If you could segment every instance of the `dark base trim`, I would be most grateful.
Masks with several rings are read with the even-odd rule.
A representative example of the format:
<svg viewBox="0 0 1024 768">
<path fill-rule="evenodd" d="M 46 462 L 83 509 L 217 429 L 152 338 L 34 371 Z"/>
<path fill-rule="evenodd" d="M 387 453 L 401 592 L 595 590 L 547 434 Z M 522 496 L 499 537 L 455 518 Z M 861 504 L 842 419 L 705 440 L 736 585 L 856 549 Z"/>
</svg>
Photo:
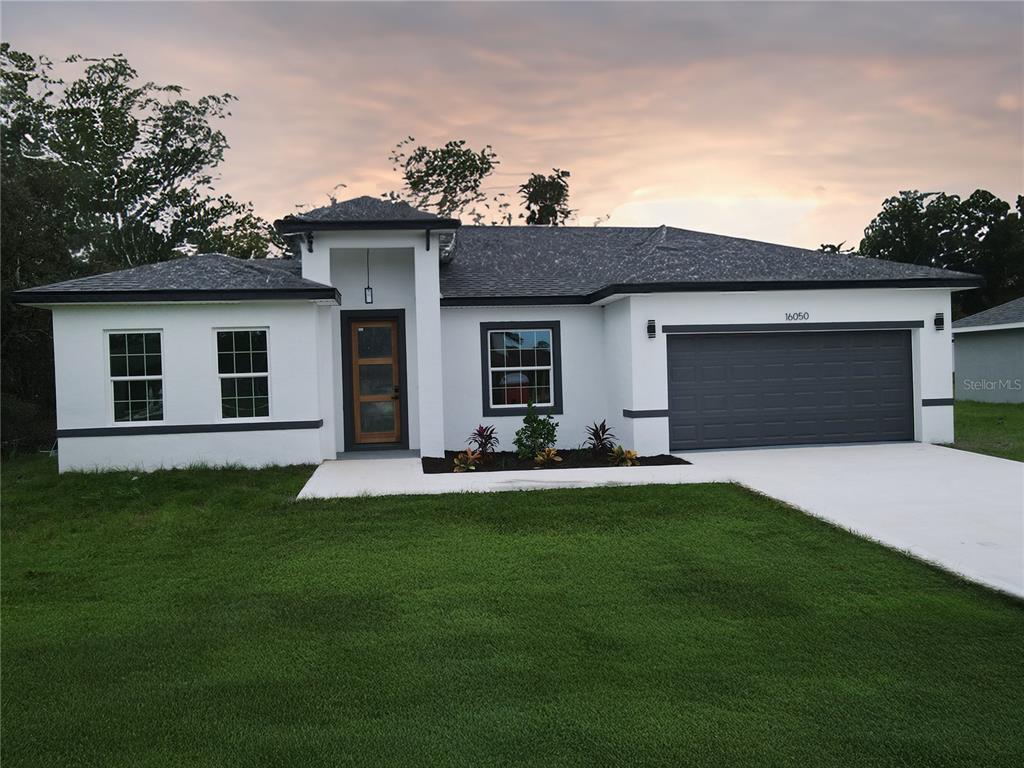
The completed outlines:
<svg viewBox="0 0 1024 768">
<path fill-rule="evenodd" d="M 669 417 L 669 409 L 628 410 L 624 408 L 622 412 L 623 417 L 632 419 L 645 418 L 652 418 Z"/>
<path fill-rule="evenodd" d="M 923 328 L 925 323 L 920 320 L 905 321 L 841 322 L 806 323 L 802 322 L 759 324 L 678 325 L 662 325 L 662 332 L 668 334 L 726 333 L 733 332 L 779 332 L 861 330 L 875 330 Z"/>
<path fill-rule="evenodd" d="M 128 436 L 167 434 L 188 434 L 238 432 L 318 429 L 323 426 L 323 419 L 304 421 L 252 422 L 184 425 L 161 425 L 66 429 L 59 429 L 56 433 L 57 438 L 83 437 Z"/>
<path fill-rule="evenodd" d="M 932 398 L 930 399 L 922 399 L 921 403 L 923 407 L 936 406 L 954 406 L 954 398 Z"/>
</svg>

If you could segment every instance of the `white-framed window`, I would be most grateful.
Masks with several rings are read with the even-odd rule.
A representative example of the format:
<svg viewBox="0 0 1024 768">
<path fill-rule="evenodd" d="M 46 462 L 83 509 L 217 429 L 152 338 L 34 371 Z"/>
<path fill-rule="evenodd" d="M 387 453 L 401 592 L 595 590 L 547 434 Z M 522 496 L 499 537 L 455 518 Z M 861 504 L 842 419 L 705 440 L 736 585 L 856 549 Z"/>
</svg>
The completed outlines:
<svg viewBox="0 0 1024 768">
<path fill-rule="evenodd" d="M 216 329 L 217 362 L 221 401 L 221 415 L 224 419 L 247 418 L 270 418 L 268 332 L 266 328 Z"/>
<path fill-rule="evenodd" d="M 484 415 L 517 415 L 523 413 L 531 400 L 540 413 L 561 413 L 560 364 L 560 325 L 556 320 L 549 323 L 538 322 L 516 323 L 481 323 L 484 370 Z"/>
<path fill-rule="evenodd" d="M 158 421 L 163 420 L 162 334 L 160 330 L 107 331 L 109 370 L 112 398 L 113 422 Z"/>
</svg>

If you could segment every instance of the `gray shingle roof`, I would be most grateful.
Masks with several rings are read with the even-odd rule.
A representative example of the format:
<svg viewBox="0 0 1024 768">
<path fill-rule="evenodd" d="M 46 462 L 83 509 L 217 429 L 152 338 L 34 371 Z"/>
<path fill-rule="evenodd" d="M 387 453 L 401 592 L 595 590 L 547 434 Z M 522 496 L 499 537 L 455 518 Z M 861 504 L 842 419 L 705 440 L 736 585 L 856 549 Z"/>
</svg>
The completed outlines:
<svg viewBox="0 0 1024 768">
<path fill-rule="evenodd" d="M 664 227 L 654 228 L 590 227 L 463 227 L 456 236 L 451 259 L 441 267 L 441 293 L 448 304 L 505 298 L 553 298 L 590 301 L 615 293 L 651 290 L 751 289 L 770 287 L 905 285 L 978 285 L 981 279 L 965 273 L 846 255 L 836 255 L 751 240 Z"/>
<path fill-rule="evenodd" d="M 293 298 L 300 299 L 335 298 L 336 292 L 334 288 L 301 277 L 301 263 L 283 259 L 243 260 L 221 254 L 202 254 L 103 274 L 74 279 L 15 292 L 15 300 L 21 303 L 63 303 L 81 301 L 195 300 L 206 298 L 222 298 L 226 300 Z"/>
<path fill-rule="evenodd" d="M 1001 325 L 1020 323 L 1024 323 L 1024 295 L 1022 297 L 988 309 L 959 320 L 953 323 L 953 328 L 957 329 Z"/>
<path fill-rule="evenodd" d="M 406 202 L 393 202 L 369 196 L 364 196 L 334 203 L 302 213 L 287 216 L 275 222 L 275 227 L 282 232 L 300 232 L 312 229 L 343 229 L 366 228 L 370 225 L 380 228 L 426 228 L 457 228 L 460 224 L 459 220 L 442 218 L 432 213 L 416 209 Z"/>
</svg>

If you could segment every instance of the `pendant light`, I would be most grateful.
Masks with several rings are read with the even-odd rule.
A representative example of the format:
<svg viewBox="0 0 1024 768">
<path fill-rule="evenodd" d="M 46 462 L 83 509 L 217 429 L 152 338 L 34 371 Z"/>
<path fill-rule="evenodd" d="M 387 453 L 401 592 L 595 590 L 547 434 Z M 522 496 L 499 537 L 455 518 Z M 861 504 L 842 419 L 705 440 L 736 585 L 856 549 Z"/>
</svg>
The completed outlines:
<svg viewBox="0 0 1024 768">
<path fill-rule="evenodd" d="M 366 286 L 364 289 L 364 300 L 366 304 L 373 304 L 373 290 L 370 284 L 370 269 L 369 250 L 367 247 L 366 252 L 366 269 L 367 277 Z"/>
</svg>

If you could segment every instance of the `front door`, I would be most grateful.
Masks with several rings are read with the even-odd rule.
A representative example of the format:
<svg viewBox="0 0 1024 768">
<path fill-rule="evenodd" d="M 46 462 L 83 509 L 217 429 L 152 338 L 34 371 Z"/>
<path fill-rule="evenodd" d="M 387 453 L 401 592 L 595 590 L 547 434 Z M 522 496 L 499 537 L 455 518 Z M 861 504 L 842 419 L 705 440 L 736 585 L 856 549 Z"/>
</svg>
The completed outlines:
<svg viewBox="0 0 1024 768">
<path fill-rule="evenodd" d="M 351 349 L 351 384 L 354 442 L 359 445 L 401 443 L 401 410 L 399 336 L 399 325 L 396 319 L 368 319 L 364 321 L 353 319 L 349 326 Z"/>
</svg>

